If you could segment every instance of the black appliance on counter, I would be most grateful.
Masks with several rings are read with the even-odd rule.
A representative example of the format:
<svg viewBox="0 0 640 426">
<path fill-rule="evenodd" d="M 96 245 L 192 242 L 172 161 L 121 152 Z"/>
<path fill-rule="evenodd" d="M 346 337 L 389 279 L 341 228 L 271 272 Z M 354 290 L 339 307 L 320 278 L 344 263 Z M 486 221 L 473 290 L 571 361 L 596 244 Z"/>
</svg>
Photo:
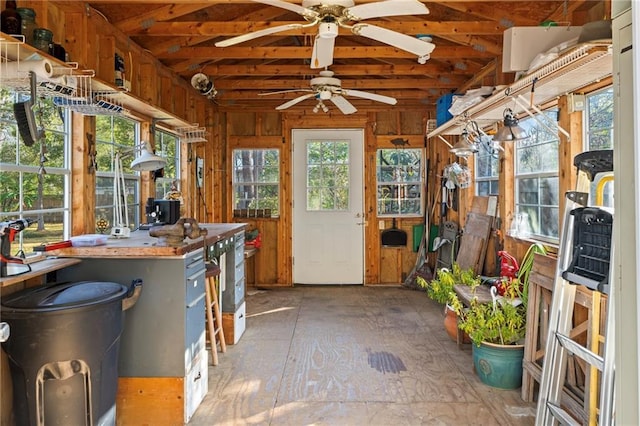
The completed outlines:
<svg viewBox="0 0 640 426">
<path fill-rule="evenodd" d="M 180 200 L 157 200 L 152 197 L 149 197 L 145 206 L 146 224 L 140 225 L 139 229 L 143 230 L 147 230 L 154 226 L 175 224 L 180 218 Z"/>
</svg>

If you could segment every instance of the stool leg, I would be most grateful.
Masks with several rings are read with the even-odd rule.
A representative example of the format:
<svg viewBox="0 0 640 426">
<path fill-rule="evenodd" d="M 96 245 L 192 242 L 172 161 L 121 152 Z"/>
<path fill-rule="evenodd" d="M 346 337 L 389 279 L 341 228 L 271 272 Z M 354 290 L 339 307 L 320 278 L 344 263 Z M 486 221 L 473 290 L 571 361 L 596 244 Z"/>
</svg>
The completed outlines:
<svg viewBox="0 0 640 426">
<path fill-rule="evenodd" d="M 208 329 L 211 348 L 212 360 L 214 366 L 218 366 L 218 359 L 216 339 L 216 331 L 214 325 L 212 307 L 216 306 L 212 300 L 213 299 L 211 290 L 214 285 L 214 277 L 206 278 L 205 292 L 206 308 L 206 317 Z"/>
<path fill-rule="evenodd" d="M 226 352 L 226 344 L 222 322 L 222 318 L 221 313 L 219 308 L 218 297 L 216 287 L 219 282 L 219 276 L 214 279 L 212 290 L 212 294 L 214 302 L 213 308 L 214 312 L 217 330 L 219 343 L 220 343 L 221 352 L 224 353 Z"/>
</svg>

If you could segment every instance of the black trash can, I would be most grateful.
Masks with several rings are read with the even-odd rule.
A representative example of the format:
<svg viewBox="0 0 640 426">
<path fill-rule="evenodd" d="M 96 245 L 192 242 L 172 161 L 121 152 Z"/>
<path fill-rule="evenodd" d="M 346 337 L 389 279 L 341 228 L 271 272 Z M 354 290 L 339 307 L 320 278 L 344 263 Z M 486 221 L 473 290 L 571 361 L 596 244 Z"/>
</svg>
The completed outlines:
<svg viewBox="0 0 640 426">
<path fill-rule="evenodd" d="M 14 413 L 17 425 L 96 425 L 115 424 L 115 402 L 118 376 L 117 369 L 120 338 L 123 328 L 124 310 L 135 303 L 141 288 L 141 280 L 135 280 L 130 288 L 120 283 L 87 281 L 57 284 L 26 289 L 7 296 L 2 302 L 0 314 L 3 321 L 10 325 L 10 337 L 2 345 L 9 359 L 14 392 Z"/>
</svg>

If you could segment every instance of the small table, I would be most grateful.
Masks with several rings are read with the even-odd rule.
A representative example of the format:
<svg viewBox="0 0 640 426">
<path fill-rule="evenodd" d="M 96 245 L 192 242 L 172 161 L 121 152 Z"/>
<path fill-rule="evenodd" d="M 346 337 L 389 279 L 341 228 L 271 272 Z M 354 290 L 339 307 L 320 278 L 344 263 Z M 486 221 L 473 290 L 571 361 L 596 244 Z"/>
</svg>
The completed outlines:
<svg viewBox="0 0 640 426">
<path fill-rule="evenodd" d="M 454 287 L 454 291 L 464 306 L 469 307 L 473 298 L 477 299 L 479 303 L 484 304 L 488 303 L 492 303 L 493 300 L 490 292 L 490 288 L 484 285 L 480 285 L 473 289 L 467 285 L 459 284 L 455 284 Z"/>
</svg>

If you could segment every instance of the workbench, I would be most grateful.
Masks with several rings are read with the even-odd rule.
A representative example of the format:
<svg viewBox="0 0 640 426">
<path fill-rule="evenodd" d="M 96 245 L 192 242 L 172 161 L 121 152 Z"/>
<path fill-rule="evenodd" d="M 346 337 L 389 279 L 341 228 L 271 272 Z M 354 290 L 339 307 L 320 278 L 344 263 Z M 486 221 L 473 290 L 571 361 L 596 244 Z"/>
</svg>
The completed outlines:
<svg viewBox="0 0 640 426">
<path fill-rule="evenodd" d="M 63 248 L 52 252 L 58 256 L 82 259 L 80 263 L 61 272 L 61 278 L 74 281 L 87 280 L 113 281 L 127 284 L 134 279 L 143 279 L 142 292 L 137 302 L 126 314 L 120 345 L 118 392 L 116 399 L 116 424 L 182 424 L 187 423 L 208 391 L 208 357 L 205 338 L 205 262 L 208 258 L 208 248 L 244 232 L 245 224 L 198 224 L 200 228 L 208 230 L 206 236 L 186 240 L 178 247 L 159 246 L 157 239 L 150 236 L 147 230 L 133 231 L 129 238 L 111 239 L 103 246 Z"/>
</svg>

